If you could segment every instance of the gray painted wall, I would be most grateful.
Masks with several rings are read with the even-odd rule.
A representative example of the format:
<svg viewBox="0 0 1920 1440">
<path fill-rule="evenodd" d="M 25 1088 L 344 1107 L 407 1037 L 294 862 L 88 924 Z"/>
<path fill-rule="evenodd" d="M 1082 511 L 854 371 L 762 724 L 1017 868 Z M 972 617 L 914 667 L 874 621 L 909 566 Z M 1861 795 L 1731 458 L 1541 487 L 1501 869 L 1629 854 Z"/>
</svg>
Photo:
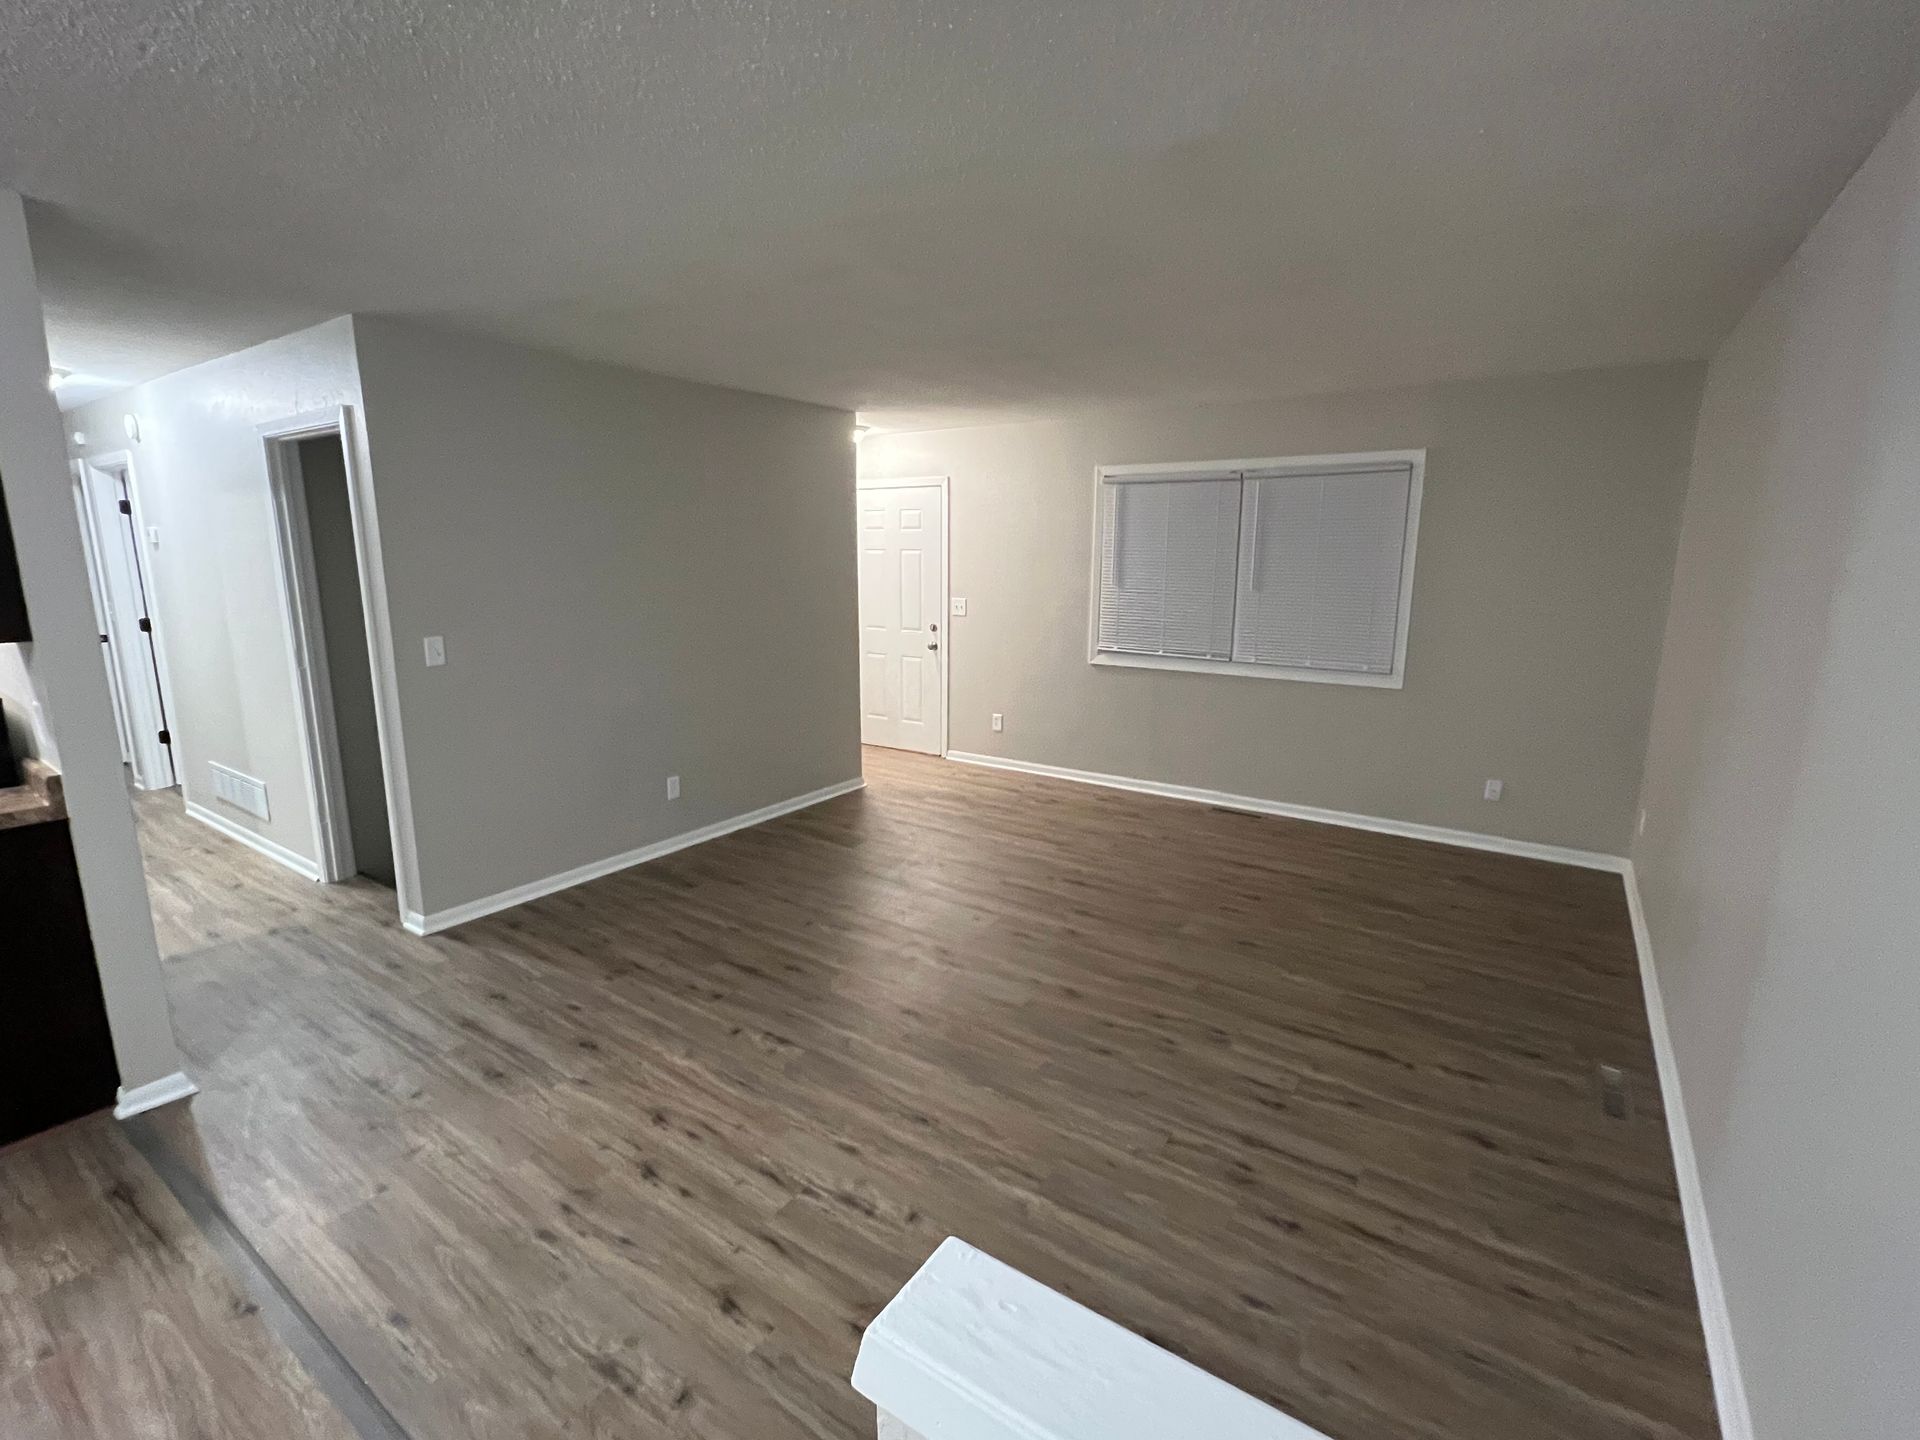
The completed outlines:
<svg viewBox="0 0 1920 1440">
<path fill-rule="evenodd" d="M 276 563 L 271 493 L 259 425 L 360 400 L 351 321 L 341 318 L 95 401 L 68 414 L 68 427 L 89 437 L 73 453 L 94 456 L 129 450 L 142 521 L 160 532 L 160 544 L 148 552 L 156 595 L 150 597 L 165 654 L 176 767 L 185 797 L 317 865 L 312 802 L 300 737 L 298 700 Z M 267 783 L 271 816 L 265 822 L 213 799 L 208 762 L 222 763 Z M 138 417 L 142 439 L 130 443 L 123 424 L 128 413 Z"/>
<path fill-rule="evenodd" d="M 1619 854 L 1628 846 L 1701 374 L 1690 365 L 1634 368 L 1196 409 L 1114 412 L 1028 424 L 870 437 L 861 448 L 862 477 L 952 475 L 952 592 L 969 600 L 969 616 L 952 620 L 952 748 Z M 1090 666 L 1087 655 L 1094 468 L 1097 464 L 1276 456 L 1421 447 L 1429 450 L 1403 690 Z M 1503 803 L 1482 801 L 1484 780 L 1506 781 Z M 1005 713 L 1005 733 L 990 731 L 993 711 Z"/>
<path fill-rule="evenodd" d="M 1645 778 L 1646 833 L 1634 852 L 1708 1213 L 1754 1419 L 1760 1440 L 1910 1440 L 1920 1425 L 1920 744 L 1920 112 L 1911 107 L 1712 362 L 1705 394 Z"/>
<path fill-rule="evenodd" d="M 382 318 L 355 317 L 368 438 L 377 491 L 426 912 L 461 905 L 859 775 L 851 418 L 841 411 L 656 377 Z M 447 665 L 424 667 L 422 638 L 445 636 Z M 682 799 L 665 800 L 667 775 L 682 776 Z"/>
<path fill-rule="evenodd" d="M 22 208 L 17 195 L 0 190 L 0 468 L 35 639 L 29 652 L 15 656 L 33 667 L 31 686 L 43 700 L 49 728 L 57 738 L 75 853 L 123 1087 L 132 1088 L 164 1078 L 181 1068 L 166 997 L 90 596 L 72 487 L 61 441 L 60 419 L 46 387 L 48 368 L 42 317 Z"/>
</svg>

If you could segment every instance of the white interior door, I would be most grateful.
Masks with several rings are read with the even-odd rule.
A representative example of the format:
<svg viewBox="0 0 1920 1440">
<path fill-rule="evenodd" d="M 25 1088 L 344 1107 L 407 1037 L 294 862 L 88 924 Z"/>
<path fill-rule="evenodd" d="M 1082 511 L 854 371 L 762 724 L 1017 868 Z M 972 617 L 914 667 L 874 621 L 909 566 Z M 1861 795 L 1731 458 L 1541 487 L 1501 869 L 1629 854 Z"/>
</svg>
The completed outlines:
<svg viewBox="0 0 1920 1440">
<path fill-rule="evenodd" d="M 95 552 L 109 661 L 117 677 L 136 786 L 145 789 L 170 788 L 176 781 L 151 636 L 151 617 L 122 472 L 87 464 L 81 481 Z"/>
<path fill-rule="evenodd" d="M 862 742 L 934 754 L 944 754 L 947 659 L 944 492 L 938 484 L 859 490 L 856 497 L 859 555 Z"/>
</svg>

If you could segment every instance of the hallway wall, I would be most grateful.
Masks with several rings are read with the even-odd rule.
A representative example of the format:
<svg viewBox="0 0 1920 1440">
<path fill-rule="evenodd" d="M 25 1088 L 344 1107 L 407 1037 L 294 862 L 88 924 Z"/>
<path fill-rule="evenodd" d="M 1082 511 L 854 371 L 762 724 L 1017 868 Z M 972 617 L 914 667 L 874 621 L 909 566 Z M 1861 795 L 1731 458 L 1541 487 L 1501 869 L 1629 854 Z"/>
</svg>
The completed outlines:
<svg viewBox="0 0 1920 1440">
<path fill-rule="evenodd" d="M 305 756 L 300 741 L 298 695 L 277 567 L 271 496 L 259 426 L 322 409 L 361 403 L 351 320 L 343 317 L 100 399 L 68 413 L 68 426 L 88 437 L 74 452 L 88 457 L 130 451 L 140 522 L 159 533 L 147 551 L 156 593 L 151 599 L 168 666 L 176 768 L 185 799 L 317 868 L 319 860 Z M 218 800 L 213 793 L 210 762 L 225 765 L 266 783 L 271 814 L 265 821 Z M 130 442 L 124 425 L 129 414 L 139 423 L 140 439 Z"/>
<path fill-rule="evenodd" d="M 381 317 L 355 316 L 369 445 L 379 504 L 421 868 L 423 918 L 476 905 L 721 821 L 860 778 L 851 416 L 840 410 L 667 378 Z M 444 637 L 446 665 L 424 665 L 425 636 Z M 667 776 L 681 777 L 680 798 L 667 798 Z"/>
<path fill-rule="evenodd" d="M 1758 1440 L 1912 1440 L 1920 1410 L 1920 883 L 1920 408 L 1920 103 L 1910 108 L 1711 363 L 1699 428 L 1642 794 L 1647 830 L 1633 853 L 1733 1329 Z"/>
</svg>

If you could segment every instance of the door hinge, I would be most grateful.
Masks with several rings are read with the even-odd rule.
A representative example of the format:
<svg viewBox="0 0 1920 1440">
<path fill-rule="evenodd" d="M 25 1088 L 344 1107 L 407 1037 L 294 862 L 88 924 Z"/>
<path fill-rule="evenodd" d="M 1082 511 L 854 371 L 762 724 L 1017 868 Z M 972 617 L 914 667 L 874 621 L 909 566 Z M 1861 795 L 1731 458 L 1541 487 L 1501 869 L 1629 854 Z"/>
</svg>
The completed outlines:
<svg viewBox="0 0 1920 1440">
<path fill-rule="evenodd" d="M 170 747 L 171 743 L 171 738 L 170 731 L 163 728 L 158 733 L 159 742 Z"/>
<path fill-rule="evenodd" d="M 105 644 L 110 644 L 110 636 L 103 632 L 99 637 L 100 643 Z"/>
<path fill-rule="evenodd" d="M 120 513 L 128 515 L 131 515 L 131 505 L 128 499 L 122 498 L 117 502 Z"/>
<path fill-rule="evenodd" d="M 137 620 L 138 629 L 143 633 L 151 633 L 151 621 L 149 617 L 143 616 Z"/>
</svg>

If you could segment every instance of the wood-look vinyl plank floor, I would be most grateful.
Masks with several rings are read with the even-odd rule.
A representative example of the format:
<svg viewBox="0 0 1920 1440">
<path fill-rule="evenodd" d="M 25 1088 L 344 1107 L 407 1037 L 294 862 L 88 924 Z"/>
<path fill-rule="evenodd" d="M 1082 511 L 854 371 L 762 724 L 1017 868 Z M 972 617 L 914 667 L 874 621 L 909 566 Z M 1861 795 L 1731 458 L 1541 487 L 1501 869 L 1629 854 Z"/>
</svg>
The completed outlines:
<svg viewBox="0 0 1920 1440">
<path fill-rule="evenodd" d="M 846 1384 L 862 1328 L 945 1234 L 957 1234 L 1340 1440 L 1704 1440 L 1717 1430 L 1621 881 L 1603 874 L 869 750 L 869 789 L 422 941 L 399 930 L 392 893 L 368 883 L 315 887 L 186 817 L 172 795 L 140 797 L 142 836 L 177 1021 L 203 1095 L 166 1121 L 250 1238 L 413 1436 L 846 1438 L 871 1434 L 871 1411 Z M 1622 1067 L 1636 1102 L 1625 1122 L 1602 1114 L 1596 1069 Z"/>
<path fill-rule="evenodd" d="M 294 1440 L 352 1440 L 355 1434 L 288 1348 L 272 1333 L 252 1300 L 113 1119 L 100 1114 L 0 1150 L 0 1433 L 12 1440 L 88 1440 L 136 1436 L 162 1440 L 249 1440 L 268 1435 Z"/>
</svg>

